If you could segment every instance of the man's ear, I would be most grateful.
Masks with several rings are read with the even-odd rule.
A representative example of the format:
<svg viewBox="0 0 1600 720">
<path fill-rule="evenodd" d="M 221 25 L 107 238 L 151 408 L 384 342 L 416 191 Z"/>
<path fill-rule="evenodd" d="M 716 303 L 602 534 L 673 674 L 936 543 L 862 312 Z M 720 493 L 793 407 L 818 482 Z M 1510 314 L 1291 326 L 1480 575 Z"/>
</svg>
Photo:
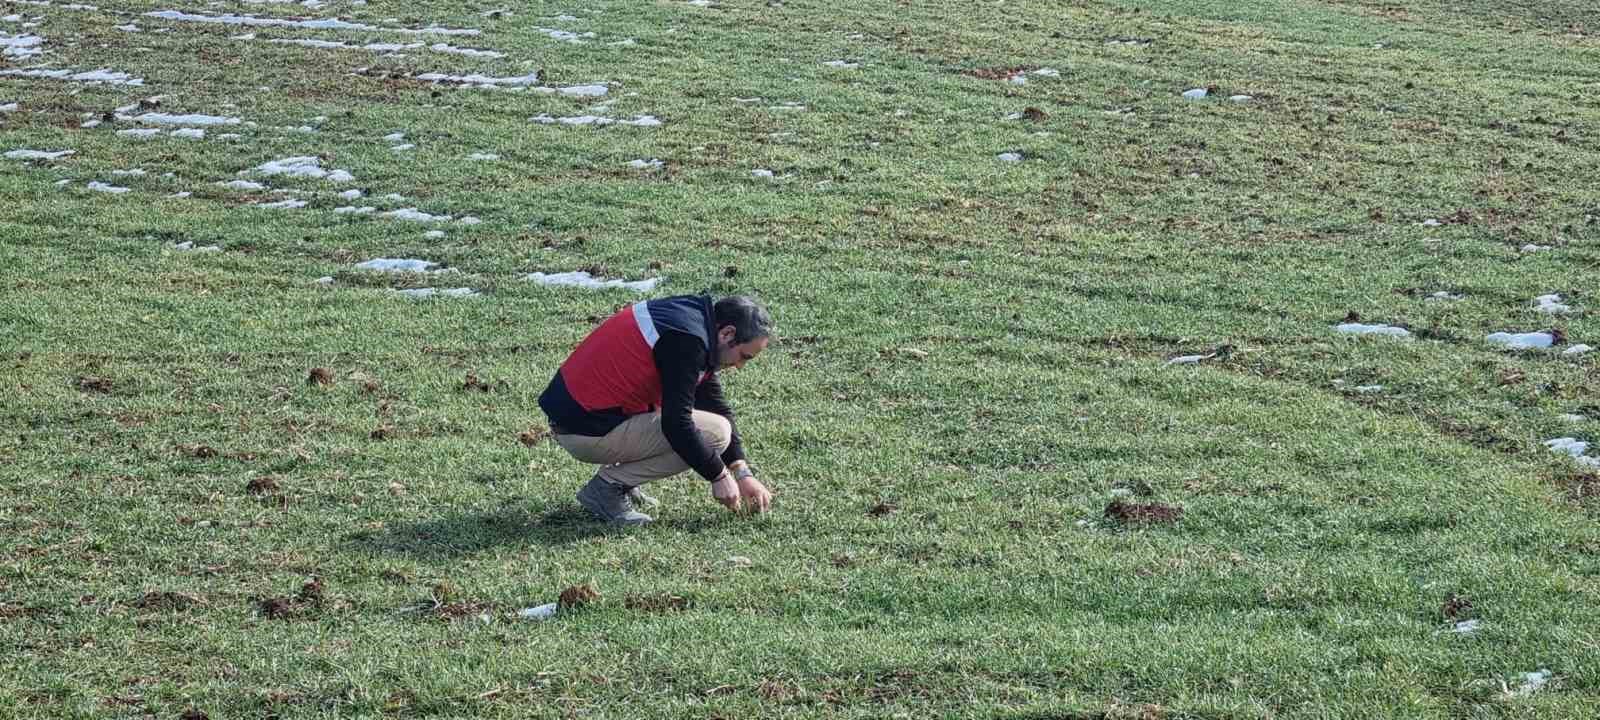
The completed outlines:
<svg viewBox="0 0 1600 720">
<path fill-rule="evenodd" d="M 736 335 L 736 328 L 731 325 L 720 327 L 718 333 L 718 337 L 719 345 L 732 345 L 733 340 Z"/>
</svg>

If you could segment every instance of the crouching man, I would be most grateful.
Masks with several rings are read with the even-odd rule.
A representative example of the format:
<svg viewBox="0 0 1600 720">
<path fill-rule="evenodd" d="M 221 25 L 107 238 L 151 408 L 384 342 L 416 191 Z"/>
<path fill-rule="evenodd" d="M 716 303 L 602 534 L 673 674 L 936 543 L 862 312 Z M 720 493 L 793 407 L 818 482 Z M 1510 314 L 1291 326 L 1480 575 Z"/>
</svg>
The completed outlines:
<svg viewBox="0 0 1600 720">
<path fill-rule="evenodd" d="M 741 367 L 761 353 L 770 341 L 771 321 L 767 311 L 748 297 L 679 296 L 635 303 L 609 318 L 587 336 L 563 363 L 538 401 L 549 420 L 554 441 L 578 460 L 602 466 L 577 494 L 578 501 L 592 514 L 612 524 L 641 525 L 653 520 L 637 508 L 658 504 L 641 490 L 642 485 L 692 469 L 709 482 L 713 498 L 735 512 L 747 501 L 755 511 L 766 512 L 773 496 L 751 471 L 716 372 Z"/>
</svg>

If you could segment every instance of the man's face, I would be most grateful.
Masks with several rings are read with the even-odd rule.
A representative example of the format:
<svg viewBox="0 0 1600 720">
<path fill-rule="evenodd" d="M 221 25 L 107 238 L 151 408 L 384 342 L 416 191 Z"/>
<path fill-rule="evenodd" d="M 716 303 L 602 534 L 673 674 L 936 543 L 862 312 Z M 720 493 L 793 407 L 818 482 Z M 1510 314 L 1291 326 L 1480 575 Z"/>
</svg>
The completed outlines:
<svg viewBox="0 0 1600 720">
<path fill-rule="evenodd" d="M 732 342 L 736 334 L 735 328 L 731 326 L 723 326 L 718 333 L 718 369 L 742 368 L 745 363 L 753 359 L 765 349 L 769 341 L 768 337 L 760 337 L 737 345 Z"/>
</svg>

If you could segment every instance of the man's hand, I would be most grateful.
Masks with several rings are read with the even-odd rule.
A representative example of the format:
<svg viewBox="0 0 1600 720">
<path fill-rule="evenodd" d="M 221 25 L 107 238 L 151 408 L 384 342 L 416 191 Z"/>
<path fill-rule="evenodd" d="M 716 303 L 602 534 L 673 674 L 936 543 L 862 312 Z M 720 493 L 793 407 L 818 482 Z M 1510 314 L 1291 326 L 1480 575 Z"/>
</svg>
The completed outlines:
<svg viewBox="0 0 1600 720">
<path fill-rule="evenodd" d="M 755 512 L 764 513 L 769 509 L 772 497 L 772 493 L 759 481 L 752 475 L 746 475 L 737 481 L 739 493 L 742 498 L 750 501 L 750 505 Z"/>
<path fill-rule="evenodd" d="M 711 492 L 714 499 L 725 506 L 730 510 L 737 512 L 740 508 L 741 495 L 739 486 L 735 481 L 731 473 L 725 469 L 711 485 Z"/>
</svg>

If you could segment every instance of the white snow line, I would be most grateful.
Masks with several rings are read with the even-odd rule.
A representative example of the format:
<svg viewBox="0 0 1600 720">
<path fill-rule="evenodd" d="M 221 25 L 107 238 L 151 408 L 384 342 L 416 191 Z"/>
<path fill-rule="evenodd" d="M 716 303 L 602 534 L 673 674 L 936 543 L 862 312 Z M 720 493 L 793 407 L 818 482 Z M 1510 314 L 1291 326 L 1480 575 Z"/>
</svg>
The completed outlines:
<svg viewBox="0 0 1600 720">
<path fill-rule="evenodd" d="M 57 70 L 29 70 L 12 69 L 0 71 L 0 76 L 11 76 L 59 79 L 77 82 L 110 84 L 114 85 L 143 86 L 144 80 L 125 73 L 101 69 L 89 71 Z"/>
<path fill-rule="evenodd" d="M 591 125 L 598 126 L 604 126 L 614 124 L 648 127 L 660 126 L 662 122 L 653 116 L 648 115 L 638 116 L 631 120 L 619 120 L 614 118 L 589 115 L 555 118 L 545 113 L 529 119 L 531 122 L 542 124 L 559 124 L 573 126 Z"/>
<path fill-rule="evenodd" d="M 647 292 L 655 288 L 664 279 L 659 277 L 636 281 L 627 281 L 620 279 L 606 279 L 596 278 L 586 271 L 578 271 L 563 273 L 547 274 L 539 272 L 529 273 L 523 279 L 553 286 L 571 286 L 592 289 L 625 288 L 639 292 Z"/>
<path fill-rule="evenodd" d="M 76 153 L 72 150 L 50 151 L 45 151 L 25 149 L 8 150 L 3 156 L 9 159 L 28 160 L 38 159 L 47 160 L 56 160 Z"/>
<path fill-rule="evenodd" d="M 1358 323 L 1343 323 L 1335 326 L 1336 331 L 1348 334 L 1370 334 L 1397 337 L 1410 337 L 1409 331 L 1403 328 L 1386 325 L 1370 325 Z"/>
<path fill-rule="evenodd" d="M 336 170 L 330 171 L 322 169 L 320 158 L 309 156 L 297 156 L 268 162 L 253 168 L 253 172 L 263 175 L 286 175 L 292 177 L 307 177 L 323 179 L 336 183 L 354 182 L 354 178 L 347 170 Z"/>
<path fill-rule="evenodd" d="M 411 207 L 409 208 L 403 208 L 383 213 L 383 216 L 403 220 L 417 222 L 444 222 L 453 219 L 447 215 L 434 215 L 420 211 L 417 208 Z"/>
<path fill-rule="evenodd" d="M 438 272 L 431 269 L 437 267 L 438 263 L 416 259 L 405 259 L 375 258 L 355 265 L 357 269 L 394 272 Z"/>
<path fill-rule="evenodd" d="M 179 115 L 147 112 L 136 116 L 117 115 L 116 119 L 120 121 L 154 125 L 176 125 L 191 126 L 236 125 L 242 122 L 241 118 L 200 114 L 191 114 Z"/>
<path fill-rule="evenodd" d="M 1555 343 L 1553 334 L 1542 332 L 1520 333 L 1497 332 L 1486 336 L 1485 340 L 1490 343 L 1504 345 L 1513 349 L 1523 349 L 1546 348 L 1550 347 Z"/>
</svg>

